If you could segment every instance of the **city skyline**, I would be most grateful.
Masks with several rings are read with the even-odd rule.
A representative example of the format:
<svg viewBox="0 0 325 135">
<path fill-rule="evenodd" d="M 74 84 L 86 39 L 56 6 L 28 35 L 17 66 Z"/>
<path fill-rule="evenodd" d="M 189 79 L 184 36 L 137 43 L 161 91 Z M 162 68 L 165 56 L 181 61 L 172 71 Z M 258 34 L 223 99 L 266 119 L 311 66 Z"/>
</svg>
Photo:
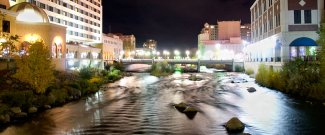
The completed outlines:
<svg viewBox="0 0 325 135">
<path fill-rule="evenodd" d="M 197 48 L 197 35 L 205 23 L 215 24 L 219 21 L 235 20 L 243 22 L 241 24 L 250 23 L 250 6 L 253 4 L 254 0 L 235 0 L 231 1 L 219 0 L 193 1 L 189 1 L 179 0 L 172 3 L 160 3 L 162 2 L 144 0 L 140 1 L 112 0 L 108 1 L 103 1 L 103 33 L 117 33 L 134 34 L 137 39 L 137 47 L 141 47 L 145 40 L 150 39 L 154 39 L 158 41 L 157 47 L 159 50 L 168 49 L 184 49 Z M 224 14 L 226 10 L 228 14 Z"/>
</svg>

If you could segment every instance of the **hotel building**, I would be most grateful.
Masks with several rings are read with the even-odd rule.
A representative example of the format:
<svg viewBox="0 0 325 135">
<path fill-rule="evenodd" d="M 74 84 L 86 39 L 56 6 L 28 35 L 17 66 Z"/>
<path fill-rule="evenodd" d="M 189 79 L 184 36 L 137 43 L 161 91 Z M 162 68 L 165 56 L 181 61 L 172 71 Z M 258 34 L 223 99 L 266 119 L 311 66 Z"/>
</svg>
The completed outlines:
<svg viewBox="0 0 325 135">
<path fill-rule="evenodd" d="M 257 68 L 260 63 L 276 67 L 281 67 L 283 63 L 292 59 L 299 57 L 306 59 L 314 59 L 317 46 L 316 41 L 318 37 L 317 31 L 320 25 L 324 10 L 324 0 L 256 0 L 254 4 L 250 7 L 251 13 L 251 23 L 252 43 L 246 47 L 246 62 L 245 64 L 246 68 L 254 68 L 257 72 Z"/>
<path fill-rule="evenodd" d="M 102 30 L 102 9 L 101 0 L 9 0 L 11 6 L 15 5 L 15 4 L 23 2 L 27 2 L 31 3 L 44 10 L 48 16 L 51 23 L 67 27 L 66 28 L 66 42 L 75 42 L 83 44 L 92 45 L 92 44 L 101 43 L 102 39 L 101 40 Z"/>
<path fill-rule="evenodd" d="M 4 17 L 0 19 L 1 32 L 8 33 L 21 36 L 20 41 L 22 43 L 30 43 L 36 40 L 41 40 L 52 49 L 51 50 L 52 57 L 57 70 L 75 69 L 79 69 L 85 66 L 97 67 L 98 68 L 103 68 L 101 57 L 101 48 L 94 48 L 95 45 L 102 42 L 102 19 L 102 12 L 101 1 L 97 0 L 69 0 L 71 1 L 53 0 L 6 0 L 0 2 L 0 12 L 4 14 Z"/>
<path fill-rule="evenodd" d="M 155 51 L 157 48 L 157 41 L 152 39 L 148 39 L 150 40 L 145 40 L 147 41 L 143 44 L 143 48 L 146 48 L 152 51 Z"/>
</svg>

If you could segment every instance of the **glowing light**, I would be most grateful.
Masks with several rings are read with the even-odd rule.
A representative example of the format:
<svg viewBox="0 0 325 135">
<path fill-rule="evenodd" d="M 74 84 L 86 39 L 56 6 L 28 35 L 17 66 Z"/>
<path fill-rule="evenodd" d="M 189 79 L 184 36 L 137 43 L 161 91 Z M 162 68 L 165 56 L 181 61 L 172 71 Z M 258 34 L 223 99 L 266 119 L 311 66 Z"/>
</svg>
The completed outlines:
<svg viewBox="0 0 325 135">
<path fill-rule="evenodd" d="M 73 66 L 74 65 L 74 61 L 73 60 L 69 60 L 68 63 L 69 66 Z"/>
<path fill-rule="evenodd" d="M 8 41 L 4 38 L 0 38 L 0 43 L 3 43 Z"/>
<path fill-rule="evenodd" d="M 62 38 L 58 36 L 57 35 L 54 39 L 54 43 L 57 45 L 61 45 L 62 43 Z"/>
<path fill-rule="evenodd" d="M 36 41 L 40 39 L 40 36 L 39 36 L 35 34 L 29 34 L 25 36 L 25 41 L 27 41 L 31 43 L 35 43 Z"/>
<path fill-rule="evenodd" d="M 97 59 L 99 54 L 95 52 L 92 52 L 92 54 L 93 58 Z"/>
<path fill-rule="evenodd" d="M 174 54 L 177 56 L 181 55 L 179 54 L 181 53 L 177 50 L 174 50 Z"/>
</svg>

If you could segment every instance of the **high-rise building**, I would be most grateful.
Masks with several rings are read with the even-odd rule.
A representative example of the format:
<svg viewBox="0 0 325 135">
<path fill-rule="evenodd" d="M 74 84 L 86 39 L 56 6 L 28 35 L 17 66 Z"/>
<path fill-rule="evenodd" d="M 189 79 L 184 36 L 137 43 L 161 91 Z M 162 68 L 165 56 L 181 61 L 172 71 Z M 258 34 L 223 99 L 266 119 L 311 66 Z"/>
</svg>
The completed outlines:
<svg viewBox="0 0 325 135">
<path fill-rule="evenodd" d="M 206 24 L 205 22 L 204 27 L 203 29 L 202 27 L 201 34 L 205 34 L 209 37 L 206 37 L 210 40 L 217 40 L 218 38 L 218 26 L 216 25 L 211 25 L 207 23 Z"/>
<path fill-rule="evenodd" d="M 102 39 L 101 40 L 102 32 L 102 7 L 101 0 L 9 0 L 11 6 L 23 2 L 29 2 L 44 10 L 49 17 L 50 22 L 56 24 L 66 27 L 66 38 L 67 42 L 76 42 L 89 45 L 97 43 L 101 43 Z"/>
<path fill-rule="evenodd" d="M 317 45 L 316 41 L 318 37 L 317 31 L 319 28 L 324 10 L 324 0 L 256 0 L 254 4 L 250 7 L 251 13 L 251 22 L 252 44 L 247 47 L 247 56 L 246 63 L 265 63 L 274 66 L 281 67 L 282 63 L 294 58 L 299 57 L 305 59 L 309 59 L 315 56 Z"/>
<path fill-rule="evenodd" d="M 146 48 L 152 51 L 156 50 L 157 46 L 157 41 L 152 39 L 150 39 L 146 40 L 147 41 L 143 44 L 143 48 Z"/>
<path fill-rule="evenodd" d="M 243 24 L 245 25 L 241 25 L 241 39 L 247 42 L 248 43 L 252 42 L 251 41 L 251 24 Z"/>
<path fill-rule="evenodd" d="M 59 70 L 74 69 L 78 69 L 87 66 L 102 68 L 101 52 L 101 48 L 96 48 L 92 45 L 103 42 L 101 38 L 102 20 L 102 9 L 100 0 L 72 0 L 68 1 L 58 0 L 1 0 L 0 5 L 0 13 L 2 17 L 0 19 L 1 32 L 20 35 L 21 36 L 20 41 L 26 45 L 27 51 L 29 44 L 38 40 L 42 41 L 51 48 L 51 53 L 54 63 Z M 25 50 L 19 50 L 23 52 Z"/>
</svg>

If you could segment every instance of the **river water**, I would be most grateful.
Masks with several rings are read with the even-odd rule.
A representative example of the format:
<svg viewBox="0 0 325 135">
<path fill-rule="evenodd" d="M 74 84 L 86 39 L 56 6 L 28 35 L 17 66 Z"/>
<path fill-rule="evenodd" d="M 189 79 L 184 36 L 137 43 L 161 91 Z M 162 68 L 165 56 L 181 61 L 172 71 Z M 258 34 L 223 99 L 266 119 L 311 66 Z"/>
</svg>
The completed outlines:
<svg viewBox="0 0 325 135">
<path fill-rule="evenodd" d="M 255 135 L 264 134 L 277 135 L 316 134 L 325 134 L 325 128 L 323 124 L 325 120 L 325 106 L 312 104 L 308 102 L 297 100 L 279 92 L 261 87 L 254 83 L 254 80 L 244 75 L 232 73 L 199 73 L 195 75 L 204 78 L 200 81 L 192 81 L 188 80 L 189 74 L 175 74 L 171 76 L 163 78 L 157 78 L 145 73 L 137 73 L 132 76 L 125 77 L 119 81 L 111 84 L 107 84 L 101 91 L 86 99 L 70 103 L 66 105 L 48 110 L 33 118 L 26 123 L 13 125 L 1 131 L 0 135 L 41 135 L 64 134 L 105 134 L 109 135 L 132 134 L 158 134 L 195 135 L 228 134 L 223 125 L 232 117 L 237 117 L 246 125 L 245 132 Z M 184 114 L 175 109 L 172 104 L 184 102 L 199 110 L 195 117 L 191 119 Z M 231 83 L 234 80 L 241 80 L 237 78 L 245 78 L 249 82 L 237 83 Z M 247 87 L 254 87 L 258 90 L 252 94 L 247 91 Z"/>
</svg>

